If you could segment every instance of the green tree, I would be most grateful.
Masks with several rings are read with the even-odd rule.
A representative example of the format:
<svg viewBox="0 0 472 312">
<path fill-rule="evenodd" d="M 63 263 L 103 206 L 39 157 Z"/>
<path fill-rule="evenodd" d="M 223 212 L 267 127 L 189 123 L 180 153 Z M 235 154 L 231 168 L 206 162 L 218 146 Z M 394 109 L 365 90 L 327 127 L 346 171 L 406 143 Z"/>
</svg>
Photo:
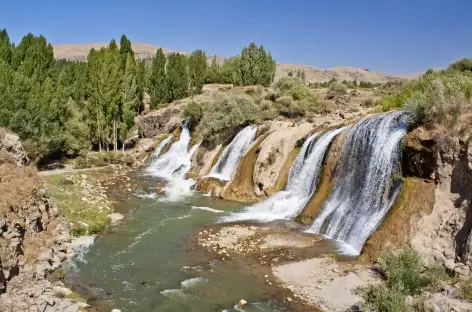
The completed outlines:
<svg viewBox="0 0 472 312">
<path fill-rule="evenodd" d="M 47 42 L 44 36 L 35 37 L 32 33 L 25 35 L 18 46 L 14 49 L 12 57 L 12 65 L 15 70 L 22 74 L 35 80 L 42 81 L 46 78 L 49 69 L 52 65 L 54 61 L 53 50 L 52 46 Z"/>
<path fill-rule="evenodd" d="M 122 122 L 120 126 L 120 135 L 122 144 L 122 148 L 124 152 L 126 142 L 128 138 L 130 129 L 131 129 L 134 123 L 134 118 L 136 113 L 139 109 L 139 104 L 138 91 L 136 79 L 136 66 L 134 58 L 132 54 L 128 54 L 126 61 L 125 70 L 123 80 L 122 103 Z"/>
<path fill-rule="evenodd" d="M 2 60 L 8 64 L 10 64 L 11 60 L 12 52 L 12 46 L 10 42 L 10 39 L 6 29 L 1 29 L 0 32 L 0 60 Z"/>
<path fill-rule="evenodd" d="M 173 53 L 168 57 L 167 72 L 167 84 L 169 92 L 169 101 L 171 102 L 175 100 L 184 98 L 188 95 L 189 81 L 188 77 L 187 64 L 187 58 L 185 55 L 178 53 Z"/>
<path fill-rule="evenodd" d="M 149 81 L 149 85 L 151 100 L 151 107 L 155 108 L 162 104 L 167 102 L 169 98 L 168 86 L 167 82 L 166 73 L 166 57 L 161 48 L 157 50 L 156 55 L 152 62 L 151 73 Z"/>
<path fill-rule="evenodd" d="M 207 61 L 206 54 L 201 50 L 197 50 L 192 53 L 188 59 L 188 69 L 190 85 L 190 90 L 194 93 L 200 93 L 203 85 L 205 81 L 205 77 L 207 69 Z"/>
<path fill-rule="evenodd" d="M 128 54 L 131 54 L 134 58 L 134 52 L 132 49 L 131 41 L 123 34 L 121 37 L 120 42 L 120 53 L 122 61 L 122 65 L 123 71 L 125 68 Z"/>
</svg>

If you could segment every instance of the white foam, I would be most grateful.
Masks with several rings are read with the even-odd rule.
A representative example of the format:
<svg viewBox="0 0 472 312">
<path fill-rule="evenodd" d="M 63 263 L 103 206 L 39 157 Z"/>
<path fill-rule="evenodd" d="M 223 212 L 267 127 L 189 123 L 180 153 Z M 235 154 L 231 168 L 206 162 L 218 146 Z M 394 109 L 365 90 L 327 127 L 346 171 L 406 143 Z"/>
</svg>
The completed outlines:
<svg viewBox="0 0 472 312">
<path fill-rule="evenodd" d="M 191 288 L 196 286 L 197 284 L 202 283 L 207 281 L 207 280 L 201 277 L 194 277 L 196 278 L 191 278 L 183 281 L 181 282 L 181 286 L 184 288 Z"/>
<path fill-rule="evenodd" d="M 197 206 L 191 206 L 192 209 L 201 210 L 207 211 L 215 213 L 222 213 L 225 211 L 221 210 L 215 209 L 209 207 Z"/>
<path fill-rule="evenodd" d="M 85 263 L 87 263 L 85 256 L 89 250 L 90 248 L 94 243 L 96 236 L 97 235 L 93 235 L 89 236 L 80 236 L 72 240 L 70 247 L 74 250 L 74 254 L 73 258 L 78 261 Z"/>
<path fill-rule="evenodd" d="M 168 298 L 181 298 L 186 296 L 183 291 L 182 289 L 167 289 L 160 292 L 160 293 L 164 296 Z"/>
</svg>

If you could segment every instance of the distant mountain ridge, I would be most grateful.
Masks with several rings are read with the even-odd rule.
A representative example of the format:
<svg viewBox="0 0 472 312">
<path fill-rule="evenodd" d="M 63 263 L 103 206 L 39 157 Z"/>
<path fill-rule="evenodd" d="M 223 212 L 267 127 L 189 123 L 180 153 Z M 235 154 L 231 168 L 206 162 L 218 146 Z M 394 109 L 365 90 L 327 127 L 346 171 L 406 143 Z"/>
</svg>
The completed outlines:
<svg viewBox="0 0 472 312">
<path fill-rule="evenodd" d="M 305 77 L 307 82 L 321 82 L 328 81 L 335 77 L 339 82 L 344 80 L 351 81 L 355 80 L 376 83 L 382 83 L 401 78 L 409 78 L 409 77 L 371 71 L 368 69 L 348 67 L 341 67 L 339 66 L 328 69 L 321 69 L 306 65 L 278 63 L 276 69 L 276 78 L 286 76 L 291 72 L 305 71 Z M 86 44 L 53 44 L 55 58 L 82 61 L 86 61 L 89 52 L 91 48 L 99 49 L 109 44 L 107 43 L 90 43 Z M 153 57 L 159 47 L 154 45 L 142 43 L 133 43 L 132 47 L 136 57 L 140 59 Z M 178 51 L 162 48 L 165 54 L 176 52 L 187 54 L 186 52 Z M 217 57 L 219 62 L 223 62 L 226 58 Z M 214 57 L 210 55 L 208 57 L 210 61 Z"/>
</svg>

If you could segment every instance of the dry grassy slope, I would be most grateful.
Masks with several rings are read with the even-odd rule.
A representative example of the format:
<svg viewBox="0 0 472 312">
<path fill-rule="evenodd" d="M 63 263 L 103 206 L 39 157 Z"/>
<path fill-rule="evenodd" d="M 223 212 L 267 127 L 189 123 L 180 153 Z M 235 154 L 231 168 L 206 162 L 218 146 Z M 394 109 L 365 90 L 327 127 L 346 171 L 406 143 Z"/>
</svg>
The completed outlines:
<svg viewBox="0 0 472 312">
<path fill-rule="evenodd" d="M 355 80 L 375 83 L 384 82 L 398 78 L 408 78 L 389 74 L 373 72 L 367 69 L 347 67 L 335 67 L 325 70 L 306 65 L 284 64 L 277 64 L 276 77 L 286 76 L 291 71 L 296 72 L 300 70 L 304 71 L 308 82 L 319 82 L 328 81 L 333 78 L 342 81 L 344 80 L 351 81 Z M 87 55 L 91 48 L 99 49 L 107 45 L 107 43 L 92 43 L 88 44 L 59 44 L 53 45 L 56 59 L 64 59 L 86 61 Z M 138 58 L 148 58 L 153 57 L 159 47 L 154 45 L 141 43 L 133 43 L 132 47 Z M 166 54 L 176 52 L 168 49 L 162 48 Z M 225 59 L 218 57 L 218 60 L 221 62 Z M 209 55 L 209 61 L 213 58 Z"/>
</svg>

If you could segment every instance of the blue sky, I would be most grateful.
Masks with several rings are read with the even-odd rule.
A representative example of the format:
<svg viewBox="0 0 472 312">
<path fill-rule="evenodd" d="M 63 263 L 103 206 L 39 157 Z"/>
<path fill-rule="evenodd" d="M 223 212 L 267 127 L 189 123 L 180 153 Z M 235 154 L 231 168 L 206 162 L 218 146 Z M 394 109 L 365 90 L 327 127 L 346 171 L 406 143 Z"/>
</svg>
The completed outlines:
<svg viewBox="0 0 472 312">
<path fill-rule="evenodd" d="M 188 0 L 158 1 L 145 0 L 123 1 L 100 0 L 62 1 L 43 0 L 15 1 L 11 0 L 2 2 L 0 13 L 0 28 L 7 28 L 12 39 L 17 43 L 25 33 L 44 34 L 51 43 L 76 43 L 105 42 L 124 33 L 134 42 L 149 43 L 176 50 L 189 51 L 200 48 L 211 54 L 229 56 L 239 53 L 241 48 L 252 41 L 265 46 L 274 56 L 278 62 L 305 64 L 323 68 L 346 66 L 369 68 L 373 70 L 401 74 L 415 73 L 431 68 L 445 67 L 449 63 L 461 57 L 472 57 L 472 0 L 398 0 L 394 1 L 370 0 L 338 0 L 310 1 L 292 0 L 282 1 L 272 0 L 192 1 Z"/>
</svg>

